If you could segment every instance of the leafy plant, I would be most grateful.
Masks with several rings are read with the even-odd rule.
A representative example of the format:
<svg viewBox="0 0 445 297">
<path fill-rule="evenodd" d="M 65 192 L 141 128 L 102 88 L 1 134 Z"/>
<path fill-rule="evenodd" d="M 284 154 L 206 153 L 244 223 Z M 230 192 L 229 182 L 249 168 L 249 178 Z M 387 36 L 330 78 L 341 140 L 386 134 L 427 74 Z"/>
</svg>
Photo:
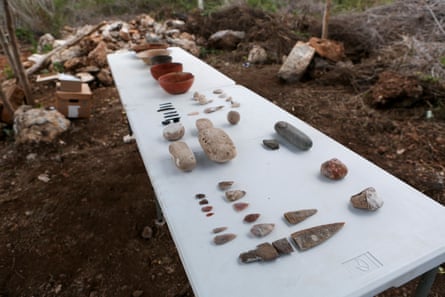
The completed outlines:
<svg viewBox="0 0 445 297">
<path fill-rule="evenodd" d="M 61 73 L 65 72 L 64 71 L 64 67 L 63 64 L 59 62 L 57 62 L 53 63 L 54 72 L 55 71 Z"/>
<path fill-rule="evenodd" d="M 53 48 L 51 44 L 44 44 L 42 48 L 42 53 L 47 53 L 51 51 L 52 49 L 53 51 Z"/>
<path fill-rule="evenodd" d="M 9 65 L 5 65 L 4 69 L 3 67 L 3 72 L 5 76 L 7 79 L 11 79 L 15 77 L 14 71 L 12 69 Z"/>
</svg>

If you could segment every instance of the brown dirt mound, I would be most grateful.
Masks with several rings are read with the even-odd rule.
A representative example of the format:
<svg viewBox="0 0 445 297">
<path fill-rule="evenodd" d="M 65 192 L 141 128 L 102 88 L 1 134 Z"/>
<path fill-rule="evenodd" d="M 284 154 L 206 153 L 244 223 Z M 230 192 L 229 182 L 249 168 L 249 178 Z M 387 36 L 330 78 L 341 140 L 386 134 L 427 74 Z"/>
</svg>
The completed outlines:
<svg viewBox="0 0 445 297">
<path fill-rule="evenodd" d="M 298 28 L 299 24 L 289 19 L 287 16 L 270 13 L 243 5 L 241 6 L 231 6 L 219 11 L 214 12 L 209 15 L 201 15 L 198 11 L 190 15 L 187 22 L 187 31 L 196 35 L 202 37 L 206 40 L 214 33 L 220 30 L 224 30 L 245 31 L 246 37 L 239 45 L 235 55 L 233 56 L 234 60 L 239 61 L 246 57 L 250 48 L 253 43 L 260 45 L 266 49 L 272 62 L 280 62 L 283 55 L 287 55 L 296 41 L 301 39 L 295 32 Z"/>
</svg>

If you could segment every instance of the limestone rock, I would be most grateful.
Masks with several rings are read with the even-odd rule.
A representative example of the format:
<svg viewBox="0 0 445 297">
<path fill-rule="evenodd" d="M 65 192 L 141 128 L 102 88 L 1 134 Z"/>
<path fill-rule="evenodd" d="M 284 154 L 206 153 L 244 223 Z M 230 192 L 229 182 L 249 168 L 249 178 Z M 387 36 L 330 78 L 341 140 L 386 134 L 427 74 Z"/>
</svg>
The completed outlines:
<svg viewBox="0 0 445 297">
<path fill-rule="evenodd" d="M 215 33 L 210 36 L 208 42 L 210 46 L 216 48 L 220 49 L 231 50 L 235 49 L 240 41 L 245 38 L 245 32 L 241 31 L 226 30 L 222 30 Z"/>
<path fill-rule="evenodd" d="M 169 151 L 173 158 L 176 167 L 184 171 L 192 171 L 196 166 L 196 159 L 194 154 L 186 143 L 182 141 L 178 141 L 173 143 L 169 145 Z"/>
<path fill-rule="evenodd" d="M 184 135 L 185 134 L 185 130 L 184 126 L 180 123 L 179 122 L 177 123 L 172 123 L 168 125 L 164 128 L 163 133 L 164 138 L 170 141 L 173 141 L 181 139 Z"/>
<path fill-rule="evenodd" d="M 46 50 L 54 48 L 55 37 L 49 33 L 46 33 L 39 38 L 37 49 L 38 52 L 41 53 L 45 50 Z"/>
<path fill-rule="evenodd" d="M 107 62 L 107 56 L 108 52 L 107 45 L 106 43 L 102 41 L 97 45 L 95 49 L 88 54 L 88 58 L 96 65 L 99 67 L 105 67 L 108 65 Z"/>
<path fill-rule="evenodd" d="M 30 106 L 21 106 L 15 111 L 14 118 L 14 130 L 16 137 L 16 143 L 35 143 L 44 142 L 49 143 L 53 141 L 62 133 L 68 129 L 70 125 L 70 121 L 66 119 L 63 115 L 56 110 L 34 109 Z"/>
<path fill-rule="evenodd" d="M 53 55 L 50 59 L 52 64 L 56 64 L 61 63 L 61 64 L 65 63 L 65 61 L 72 59 L 76 57 L 81 57 L 83 54 L 83 50 L 80 46 L 77 45 L 70 47 L 67 49 L 63 50 L 60 52 Z"/>
<path fill-rule="evenodd" d="M 198 46 L 197 45 L 195 41 L 190 40 L 186 39 L 174 38 L 167 38 L 168 43 L 172 45 L 173 46 L 178 46 L 191 53 L 196 56 L 199 56 L 200 52 L 200 47 Z"/>
<path fill-rule="evenodd" d="M 74 71 L 79 68 L 87 66 L 87 62 L 85 57 L 74 57 L 74 58 L 67 60 L 64 64 L 64 70 L 68 72 Z"/>
<path fill-rule="evenodd" d="M 254 64 L 261 64 L 266 62 L 268 58 L 266 50 L 262 47 L 258 45 L 254 45 L 250 51 L 249 52 L 247 61 Z"/>
<path fill-rule="evenodd" d="M 298 41 L 294 46 L 289 55 L 284 62 L 280 69 L 278 73 L 278 77 L 283 80 L 287 82 L 295 82 L 299 81 L 305 72 L 311 61 L 315 53 L 315 49 L 306 43 Z"/>
<path fill-rule="evenodd" d="M 227 162 L 235 158 L 237 153 L 236 148 L 233 142 L 227 133 L 221 129 L 217 128 L 207 128 L 199 131 L 198 138 L 201 146 L 208 158 L 213 161 L 218 163 L 222 163 Z"/>
<path fill-rule="evenodd" d="M 99 81 L 105 86 L 109 86 L 113 85 L 113 79 L 111 73 L 109 69 L 101 69 L 99 73 L 96 76 Z"/>
</svg>

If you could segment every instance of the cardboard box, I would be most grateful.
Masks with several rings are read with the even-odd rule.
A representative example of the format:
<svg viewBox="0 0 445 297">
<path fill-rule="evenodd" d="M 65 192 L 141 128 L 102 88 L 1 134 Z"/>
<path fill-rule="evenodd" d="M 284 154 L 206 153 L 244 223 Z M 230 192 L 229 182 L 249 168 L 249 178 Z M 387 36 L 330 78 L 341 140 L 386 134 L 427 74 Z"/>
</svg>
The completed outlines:
<svg viewBox="0 0 445 297">
<path fill-rule="evenodd" d="M 91 101 L 92 93 L 87 83 L 83 83 L 81 86 L 81 92 L 74 92 L 56 91 L 56 109 L 68 118 L 86 118 L 90 117 L 91 111 L 92 99 Z"/>
<path fill-rule="evenodd" d="M 80 79 L 74 76 L 65 74 L 59 74 L 58 78 L 60 82 L 60 91 L 65 92 L 82 92 L 82 83 Z"/>
</svg>

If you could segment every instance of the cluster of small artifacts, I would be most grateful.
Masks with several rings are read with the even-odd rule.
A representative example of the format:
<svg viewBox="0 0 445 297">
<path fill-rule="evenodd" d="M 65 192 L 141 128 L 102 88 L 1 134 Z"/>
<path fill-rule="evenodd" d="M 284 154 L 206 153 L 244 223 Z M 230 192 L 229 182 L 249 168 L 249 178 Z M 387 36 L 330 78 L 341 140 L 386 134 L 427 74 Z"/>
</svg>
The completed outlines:
<svg viewBox="0 0 445 297">
<path fill-rule="evenodd" d="M 240 253 L 239 258 L 240 263 L 248 263 L 260 261 L 271 261 L 283 255 L 288 255 L 295 251 L 294 246 L 299 250 L 303 251 L 315 247 L 329 239 L 344 226 L 346 222 L 336 222 L 315 226 L 294 232 L 290 234 L 289 238 L 285 237 L 271 242 L 264 242 L 250 250 Z M 203 151 L 210 160 L 219 163 L 224 163 L 234 159 L 238 153 L 234 143 L 228 134 L 223 129 L 215 127 L 211 120 L 207 118 L 199 118 L 194 122 L 198 133 L 198 140 Z M 197 165 L 195 155 L 186 142 L 179 140 L 184 136 L 185 128 L 180 122 L 171 122 L 164 128 L 163 133 L 164 138 L 172 142 L 169 146 L 169 151 L 176 167 L 180 170 L 186 172 L 192 171 Z M 277 121 L 274 126 L 275 132 L 285 141 L 300 150 L 307 151 L 312 147 L 313 143 L 310 137 L 290 123 L 285 121 Z M 368 187 L 350 197 L 350 204 L 355 208 L 367 211 L 375 211 L 383 206 L 383 202 L 373 187 Z M 217 186 L 224 194 L 225 200 L 233 206 L 234 211 L 239 212 L 246 210 L 249 206 L 249 202 L 244 202 L 242 198 L 246 196 L 246 190 L 232 189 L 233 181 L 220 181 Z M 242 218 L 243 224 L 251 224 L 250 235 L 256 238 L 264 238 L 275 230 L 275 223 L 271 222 L 265 223 L 255 223 L 262 215 L 256 212 L 249 212 Z M 336 158 L 324 161 L 320 166 L 320 174 L 326 178 L 335 181 L 342 180 L 348 173 L 348 168 L 342 161 Z M 284 212 L 283 217 L 289 226 L 294 226 L 317 213 L 317 209 L 301 209 Z M 220 226 L 211 230 L 214 235 L 213 241 L 214 245 L 222 245 L 232 241 L 236 238 L 237 234 L 228 231 L 228 227 Z M 203 212 L 209 217 L 214 215 L 214 211 L 205 194 L 199 193 L 195 195 Z M 214 94 L 230 103 L 230 107 L 240 107 L 239 103 L 233 101 L 232 97 L 228 96 L 221 90 L 214 90 Z M 227 121 L 232 125 L 237 125 L 240 121 L 240 114 L 234 110 L 230 110 L 227 114 Z M 193 98 L 200 106 L 215 102 L 202 94 L 195 92 Z M 279 149 L 279 142 L 275 139 L 263 139 L 264 148 L 272 150 Z M 204 108 L 204 113 L 210 113 L 223 110 L 225 105 Z M 200 112 L 190 112 L 188 116 L 197 116 Z M 168 108 L 174 108 L 168 104 Z"/>
<path fill-rule="evenodd" d="M 290 234 L 290 240 L 286 237 L 275 240 L 272 242 L 264 242 L 258 245 L 253 249 L 240 253 L 239 258 L 240 262 L 244 263 L 248 263 L 260 261 L 271 261 L 276 259 L 280 256 L 291 254 L 294 250 L 293 243 L 300 251 L 304 251 L 319 245 L 327 240 L 337 233 L 345 224 L 345 222 L 336 222 L 332 223 L 319 225 L 294 232 Z M 353 207 L 368 211 L 375 211 L 383 205 L 383 201 L 378 196 L 374 188 L 370 187 L 350 197 L 350 202 Z M 227 202 L 232 204 L 234 210 L 238 212 L 243 211 L 249 207 L 249 203 L 241 200 L 248 193 L 244 190 L 232 189 L 231 188 L 235 181 L 223 181 L 218 183 L 218 188 L 224 192 L 224 197 Z M 273 232 L 275 228 L 275 223 L 256 223 L 262 214 L 255 212 L 247 212 L 242 219 L 243 223 L 252 225 L 250 229 L 250 235 L 256 238 L 261 238 L 265 237 Z M 288 211 L 283 213 L 283 217 L 289 226 L 294 226 L 314 215 L 319 211 L 316 209 L 301 209 Z M 235 239 L 237 234 L 230 232 L 226 232 L 229 228 L 225 226 L 218 226 L 211 231 L 215 234 L 212 241 L 216 245 L 223 245 Z M 207 201 L 204 194 L 198 194 L 194 197 Z M 336 174 L 334 179 L 338 179 Z"/>
</svg>

